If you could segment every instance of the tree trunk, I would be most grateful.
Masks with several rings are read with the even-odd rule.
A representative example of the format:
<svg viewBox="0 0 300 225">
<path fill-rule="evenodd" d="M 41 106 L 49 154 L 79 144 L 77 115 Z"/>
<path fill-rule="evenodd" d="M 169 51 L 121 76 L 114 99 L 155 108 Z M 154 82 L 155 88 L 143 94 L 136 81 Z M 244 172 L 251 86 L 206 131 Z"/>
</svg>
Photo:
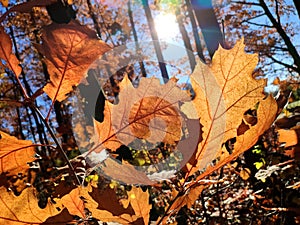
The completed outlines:
<svg viewBox="0 0 300 225">
<path fill-rule="evenodd" d="M 196 65 L 196 63 L 195 56 L 194 56 L 192 48 L 188 34 L 185 28 L 181 18 L 180 17 L 180 10 L 178 7 L 176 10 L 176 18 L 182 38 L 184 42 L 184 45 L 186 49 L 190 64 L 191 70 L 193 71 Z"/>
<path fill-rule="evenodd" d="M 203 53 L 203 49 L 201 43 L 197 25 L 195 18 L 190 1 L 191 0 L 186 0 L 185 3 L 186 1 L 188 15 L 190 19 L 192 27 L 193 34 L 195 42 L 197 53 L 200 59 L 204 61 L 205 61 L 205 59 Z"/>
<path fill-rule="evenodd" d="M 295 6 L 298 13 L 299 19 L 300 17 L 300 1 L 298 0 L 293 0 Z"/>
<path fill-rule="evenodd" d="M 142 2 L 146 16 L 149 26 L 151 36 L 154 43 L 154 46 L 158 61 L 162 76 L 166 83 L 169 78 L 166 66 L 161 49 L 157 33 L 155 27 L 153 18 L 151 12 L 148 2 L 148 0 L 142 0 Z"/>
<path fill-rule="evenodd" d="M 198 22 L 199 27 L 200 26 L 210 57 L 212 58 L 212 57 L 214 53 L 217 49 L 219 45 L 219 44 L 223 45 L 223 36 L 221 31 L 212 5 L 212 1 L 210 0 L 191 0 L 191 4 Z"/>
<path fill-rule="evenodd" d="M 134 42 L 135 40 L 136 50 L 139 51 L 140 49 L 140 47 L 137 34 L 135 27 L 135 26 L 132 13 L 131 4 L 131 0 L 128 0 L 128 14 L 131 26 L 133 32 Z M 143 62 L 139 62 L 140 67 L 141 71 L 143 77 L 146 77 L 147 76 L 144 64 Z"/>
</svg>

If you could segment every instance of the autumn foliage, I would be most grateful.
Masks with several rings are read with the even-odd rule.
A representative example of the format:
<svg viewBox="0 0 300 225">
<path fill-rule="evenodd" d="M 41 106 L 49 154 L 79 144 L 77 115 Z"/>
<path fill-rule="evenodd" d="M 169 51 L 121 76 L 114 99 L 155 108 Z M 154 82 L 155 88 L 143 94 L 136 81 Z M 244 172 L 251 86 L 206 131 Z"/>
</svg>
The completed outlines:
<svg viewBox="0 0 300 225">
<path fill-rule="evenodd" d="M 72 19 L 67 23 L 52 23 L 43 26 L 40 33 L 40 42 L 32 45 L 40 59 L 43 70 L 50 78 L 34 88 L 35 92 L 30 92 L 23 80 L 27 71 L 23 68 L 21 59 L 13 48 L 13 38 L 4 26 L 0 26 L 0 54 L 2 70 L 13 77 L 15 88 L 20 91 L 15 98 L 0 98 L 5 107 L 28 109 L 45 131 L 39 134 L 48 141 L 37 143 L 35 137 L 25 141 L 21 134 L 17 137 L 0 130 L 0 224 L 18 225 L 49 224 L 95 224 L 99 222 L 116 222 L 122 224 L 147 224 L 154 221 L 158 224 L 183 224 L 174 218 L 198 204 L 200 196 L 217 186 L 217 193 L 221 185 L 234 183 L 230 177 L 236 177 L 244 182 L 255 176 L 247 164 L 241 169 L 241 159 L 246 151 L 261 143 L 264 149 L 270 148 L 286 153 L 278 146 L 282 143 L 297 155 L 299 130 L 296 124 L 285 127 L 291 120 L 282 116 L 281 112 L 288 101 L 288 95 L 282 95 L 277 99 L 263 91 L 268 82 L 264 79 L 255 79 L 253 74 L 258 62 L 258 55 L 246 53 L 243 39 L 237 40 L 233 48 L 227 49 L 220 46 L 208 64 L 199 60 L 190 76 L 190 90 L 181 87 L 175 75 L 163 84 L 159 78 L 153 76 L 138 78 L 138 86 L 129 72 L 124 73 L 119 80 L 108 80 L 117 100 L 113 101 L 106 96 L 102 103 L 102 108 L 93 109 L 103 114 L 103 122 L 93 118 L 91 124 L 78 124 L 73 126 L 76 132 L 83 135 L 88 133 L 84 151 L 78 150 L 71 138 L 62 145 L 60 139 L 67 135 L 72 136 L 72 125 L 63 121 L 55 131 L 51 113 L 70 99 L 74 98 L 74 92 L 89 82 L 88 77 L 97 66 L 94 62 L 108 55 L 104 55 L 114 47 L 99 39 L 99 34 L 88 26 L 80 24 L 77 20 Z M 0 21 L 5 21 L 10 13 L 29 13 L 33 7 L 40 9 L 51 4 L 43 1 L 35 0 L 10 7 Z M 276 161 L 277 169 L 294 163 L 294 159 L 283 153 L 283 161 Z M 260 194 L 251 192 L 245 186 L 244 195 L 250 193 L 254 205 L 259 206 Z M 226 197 L 227 205 L 242 199 L 242 195 L 235 197 Z M 269 179 L 268 168 L 264 166 L 265 172 L 259 179 Z M 297 181 L 293 180 L 289 185 L 291 189 L 298 190 Z M 159 195 L 168 196 L 163 204 L 159 204 Z M 271 210 L 272 206 L 268 201 L 261 209 Z M 44 106 L 39 105 L 46 97 L 51 104 Z M 298 213 L 296 208 L 285 207 L 287 211 Z M 122 155 L 125 147 L 129 157 Z M 267 139 L 272 139 L 273 143 L 268 143 Z M 228 174 L 222 177 L 217 173 Z M 191 210 L 186 215 L 193 215 Z M 202 211 L 206 213 L 205 205 Z"/>
</svg>

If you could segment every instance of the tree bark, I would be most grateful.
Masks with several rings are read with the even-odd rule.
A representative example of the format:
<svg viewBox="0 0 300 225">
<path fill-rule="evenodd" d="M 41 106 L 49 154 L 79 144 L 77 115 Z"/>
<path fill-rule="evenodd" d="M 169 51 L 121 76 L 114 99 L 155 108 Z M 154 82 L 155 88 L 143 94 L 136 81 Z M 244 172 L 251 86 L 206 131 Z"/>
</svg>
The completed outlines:
<svg viewBox="0 0 300 225">
<path fill-rule="evenodd" d="M 293 0 L 295 6 L 298 13 L 299 19 L 300 17 L 300 1 L 298 0 Z"/>
<path fill-rule="evenodd" d="M 198 22 L 199 27 L 200 26 L 210 57 L 212 58 L 212 57 L 214 53 L 217 49 L 219 45 L 219 44 L 223 45 L 223 36 L 221 31 L 212 5 L 212 1 L 210 0 L 191 0 L 191 4 Z"/>
<path fill-rule="evenodd" d="M 140 47 L 138 38 L 133 18 L 131 6 L 131 0 L 128 0 L 128 14 L 131 26 L 133 32 L 134 42 L 135 40 L 136 50 L 139 51 L 140 49 Z M 139 63 L 141 71 L 143 77 L 146 77 L 147 76 L 145 67 L 143 62 L 142 61 L 140 62 Z"/>
<path fill-rule="evenodd" d="M 142 0 L 142 2 L 146 16 L 149 26 L 151 36 L 154 43 L 154 46 L 158 61 L 162 76 L 165 82 L 167 82 L 169 78 L 166 66 L 161 49 L 157 33 L 155 27 L 153 18 L 151 12 L 148 2 L 148 0 Z"/>
<path fill-rule="evenodd" d="M 190 0 L 186 0 L 187 9 L 188 15 L 190 19 L 192 27 L 193 34 L 195 42 L 197 53 L 200 59 L 204 61 L 205 61 L 205 59 L 203 53 L 203 49 L 201 43 L 200 37 L 198 31 L 198 29 L 194 14 L 192 8 L 192 4 L 191 6 Z"/>
<path fill-rule="evenodd" d="M 176 19 L 179 27 L 180 33 L 181 33 L 184 44 L 184 45 L 186 49 L 190 64 L 191 70 L 193 71 L 196 65 L 196 63 L 195 56 L 194 56 L 192 48 L 188 34 L 185 28 L 181 18 L 180 17 L 180 10 L 181 9 L 177 8 L 176 13 Z"/>
</svg>

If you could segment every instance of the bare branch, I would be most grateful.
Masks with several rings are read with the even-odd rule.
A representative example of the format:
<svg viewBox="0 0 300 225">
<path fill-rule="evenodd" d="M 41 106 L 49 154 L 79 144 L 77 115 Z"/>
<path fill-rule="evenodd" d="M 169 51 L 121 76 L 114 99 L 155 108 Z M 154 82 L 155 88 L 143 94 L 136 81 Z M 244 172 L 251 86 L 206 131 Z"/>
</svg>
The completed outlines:
<svg viewBox="0 0 300 225">
<path fill-rule="evenodd" d="M 261 24 L 253 22 L 251 22 L 248 20 L 245 20 L 241 21 L 241 25 L 243 23 L 248 23 L 252 25 L 264 27 L 270 28 L 274 28 L 274 26 L 267 25 L 265 24 Z"/>
<path fill-rule="evenodd" d="M 282 38 L 284 42 L 289 50 L 289 52 L 294 60 L 295 65 L 297 66 L 295 71 L 300 72 L 300 57 L 297 50 L 291 41 L 289 37 L 285 31 L 284 30 L 280 23 L 279 24 L 273 16 L 268 7 L 264 1 L 265 0 L 259 0 L 261 6 L 265 12 L 267 16 L 276 29 L 279 34 Z"/>
<path fill-rule="evenodd" d="M 250 6 L 254 5 L 257 6 L 261 6 L 259 3 L 251 2 L 235 1 L 230 2 L 232 3 L 241 4 L 248 5 L 252 5 Z"/>
<path fill-rule="evenodd" d="M 298 72 L 298 68 L 295 67 L 286 63 L 282 62 L 282 61 L 277 59 L 271 55 L 267 55 L 267 57 L 268 57 L 275 62 L 286 67 L 287 68 L 291 69 L 296 72 Z"/>
</svg>

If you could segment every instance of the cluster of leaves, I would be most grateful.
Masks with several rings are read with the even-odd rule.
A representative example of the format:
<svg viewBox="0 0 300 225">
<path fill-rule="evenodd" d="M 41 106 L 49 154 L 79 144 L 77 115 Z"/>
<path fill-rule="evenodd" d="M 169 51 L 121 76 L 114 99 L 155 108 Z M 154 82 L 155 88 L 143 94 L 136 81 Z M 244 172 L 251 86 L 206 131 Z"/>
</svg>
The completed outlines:
<svg viewBox="0 0 300 225">
<path fill-rule="evenodd" d="M 7 73 L 12 73 L 20 94 L 17 99 L 2 99 L 6 103 L 13 102 L 14 106 L 30 108 L 45 126 L 53 142 L 37 143 L 27 140 L 20 140 L 4 132 L 0 131 L 0 162 L 1 166 L 0 199 L 1 203 L 0 223 L 7 224 L 96 224 L 100 221 L 105 222 L 117 222 L 123 224 L 148 224 L 150 220 L 156 220 L 158 224 L 176 223 L 184 220 L 196 224 L 208 221 L 209 216 L 218 217 L 218 221 L 224 222 L 224 211 L 237 202 L 246 207 L 249 202 L 261 210 L 288 211 L 296 206 L 282 204 L 277 208 L 274 195 L 265 189 L 263 194 L 259 192 L 261 186 L 276 185 L 279 181 L 275 173 L 283 173 L 281 180 L 286 179 L 290 188 L 297 189 L 297 181 L 285 172 L 292 168 L 279 169 L 289 164 L 287 156 L 273 156 L 285 150 L 280 149 L 275 131 L 270 130 L 262 141 L 260 150 L 266 152 L 258 158 L 264 157 L 263 166 L 259 168 L 255 167 L 259 161 L 247 162 L 252 156 L 245 155 L 237 161 L 238 165 L 222 167 L 230 163 L 255 144 L 264 132 L 269 129 L 280 112 L 285 101 L 277 102 L 271 95 L 266 97 L 263 91 L 266 84 L 266 80 L 256 80 L 251 76 L 258 61 L 256 55 L 245 54 L 243 40 L 238 41 L 232 49 L 226 50 L 220 47 L 216 52 L 210 64 L 198 63 L 190 78 L 195 95 L 193 99 L 184 91 L 179 88 L 175 79 L 170 79 L 167 83 L 162 85 L 157 78 L 140 78 L 138 87 L 134 87 L 129 77 L 125 76 L 118 85 L 118 104 L 112 104 L 109 100 L 104 101 L 103 121 L 94 120 L 94 135 L 86 152 L 70 160 L 73 156 L 62 148 L 49 122 L 50 112 L 56 103 L 66 100 L 85 75 L 91 64 L 100 56 L 111 49 L 105 42 L 99 40 L 94 31 L 72 19 L 64 24 L 53 23 L 43 27 L 41 40 L 42 44 L 34 45 L 43 58 L 50 80 L 43 88 L 32 94 L 27 91 L 20 79 L 23 71 L 17 56 L 12 50 L 12 40 L 2 26 L 0 32 L 0 58 Z M 174 144 L 182 156 L 175 159 L 181 163 L 182 170 L 173 178 L 163 182 L 157 183 L 150 179 L 157 171 L 149 175 L 133 166 L 129 160 L 115 161 L 114 157 L 123 145 L 130 146 L 137 140 L 143 139 L 156 143 L 159 139 L 169 150 L 157 149 L 166 155 L 171 156 Z M 228 196 L 235 191 L 234 181 L 240 179 L 235 173 L 244 179 L 254 179 L 258 169 L 269 171 L 274 164 L 278 167 L 275 172 L 271 171 L 251 184 L 245 181 L 247 186 L 236 196 Z M 108 180 L 87 164 L 91 157 L 99 156 L 104 153 L 111 155 L 103 160 L 100 170 L 114 180 L 129 184 L 148 185 L 145 187 L 122 185 Z M 42 7 L 52 3 L 36 0 L 11 7 L 1 20 L 12 12 L 22 13 L 30 11 L 32 7 Z M 45 93 L 51 100 L 52 104 L 45 118 L 34 101 Z M 152 158 L 131 149 L 132 159 L 135 163 L 145 165 Z M 294 146 L 299 143 L 285 137 L 285 131 L 279 130 L 279 142 L 286 142 L 286 146 Z M 231 224 L 243 219 L 227 216 L 226 221 Z M 256 211 L 239 213 L 246 216 L 254 215 Z M 290 126 L 288 132 L 297 133 L 295 127 Z M 297 106 L 290 106 L 292 112 L 296 112 Z M 211 203 L 204 203 L 208 195 Z M 165 130 L 160 129 L 164 120 Z M 249 195 L 253 198 L 249 200 L 244 195 Z M 295 171 L 300 170 L 295 164 Z M 222 176 L 217 173 L 222 169 Z M 214 204 L 219 204 L 217 211 Z M 245 173 L 251 174 L 246 178 Z M 268 196 L 260 200 L 263 195 Z"/>
</svg>

